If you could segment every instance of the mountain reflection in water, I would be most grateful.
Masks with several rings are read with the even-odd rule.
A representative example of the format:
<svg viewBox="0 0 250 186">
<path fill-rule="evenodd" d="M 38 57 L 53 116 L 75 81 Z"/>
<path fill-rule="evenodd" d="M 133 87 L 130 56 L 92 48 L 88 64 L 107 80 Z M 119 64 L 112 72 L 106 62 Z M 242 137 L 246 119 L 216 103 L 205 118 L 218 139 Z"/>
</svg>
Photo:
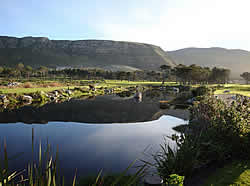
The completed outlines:
<svg viewBox="0 0 250 186">
<path fill-rule="evenodd" d="M 18 122 L 29 123 L 47 123 L 51 121 L 77 122 L 86 123 L 122 123 L 141 122 L 154 120 L 158 118 L 164 114 L 159 107 L 159 100 L 169 100 L 174 97 L 166 93 L 158 91 L 147 91 L 142 94 L 141 100 L 135 99 L 133 95 L 130 95 L 127 97 L 123 95 L 109 95 L 94 97 L 91 99 L 72 99 L 68 101 L 61 103 L 50 103 L 38 108 L 30 106 L 25 106 L 21 108 L 9 111 L 0 112 L 0 123 L 14 123 Z"/>
</svg>

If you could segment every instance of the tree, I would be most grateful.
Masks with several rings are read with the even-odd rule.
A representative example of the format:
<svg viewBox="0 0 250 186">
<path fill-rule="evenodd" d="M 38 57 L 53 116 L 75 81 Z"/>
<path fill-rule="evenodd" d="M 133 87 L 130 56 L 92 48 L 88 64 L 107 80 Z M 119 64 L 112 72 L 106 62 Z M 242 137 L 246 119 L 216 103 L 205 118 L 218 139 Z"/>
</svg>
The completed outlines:
<svg viewBox="0 0 250 186">
<path fill-rule="evenodd" d="M 4 69 L 4 68 L 0 66 L 0 74 L 3 73 Z"/>
<path fill-rule="evenodd" d="M 48 68 L 44 66 L 40 66 L 38 69 L 38 71 L 41 75 L 45 77 L 48 72 Z"/>
<path fill-rule="evenodd" d="M 29 79 L 30 75 L 31 74 L 33 70 L 32 67 L 28 65 L 28 66 L 25 67 L 26 74 Z"/>
<path fill-rule="evenodd" d="M 22 63 L 18 63 L 17 65 L 17 69 L 21 71 L 24 69 L 24 64 Z"/>
<path fill-rule="evenodd" d="M 214 67 L 212 70 L 212 72 L 210 78 L 211 81 L 217 83 L 227 83 L 229 79 L 230 71 L 229 69 L 220 68 Z"/>
<path fill-rule="evenodd" d="M 250 72 L 245 72 L 239 76 L 241 76 L 241 77 L 245 79 L 247 85 L 249 83 L 250 79 Z"/>
<path fill-rule="evenodd" d="M 23 68 L 25 67 L 23 63 L 18 63 L 16 66 L 15 72 L 16 70 L 16 76 L 20 76 L 18 77 L 20 78 L 24 72 L 25 69 Z"/>
<path fill-rule="evenodd" d="M 162 74 L 163 78 L 162 76 L 162 84 L 164 84 L 165 80 L 165 78 L 168 78 L 171 70 L 171 66 L 167 65 L 161 65 L 160 68 L 163 73 Z"/>
</svg>

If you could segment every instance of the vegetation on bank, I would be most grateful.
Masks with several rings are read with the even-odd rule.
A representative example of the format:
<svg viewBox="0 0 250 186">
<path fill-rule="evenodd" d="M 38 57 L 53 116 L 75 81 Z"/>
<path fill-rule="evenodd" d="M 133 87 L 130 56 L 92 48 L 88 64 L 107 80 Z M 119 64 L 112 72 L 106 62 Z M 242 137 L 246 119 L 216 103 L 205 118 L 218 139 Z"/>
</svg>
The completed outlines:
<svg viewBox="0 0 250 186">
<path fill-rule="evenodd" d="M 18 154 L 13 157 L 9 157 L 7 150 L 6 142 L 4 142 L 3 152 L 0 152 L 0 186 L 10 186 L 15 185 L 26 186 L 24 185 L 34 186 L 38 185 L 59 186 L 69 185 L 75 186 L 108 186 L 112 185 L 114 186 L 118 185 L 127 186 L 135 186 L 142 185 L 140 179 L 145 174 L 146 166 L 140 167 L 134 175 L 128 175 L 127 173 L 130 168 L 134 165 L 136 161 L 132 162 L 128 167 L 128 168 L 121 173 L 120 174 L 103 176 L 101 170 L 98 175 L 94 177 L 86 177 L 83 179 L 77 179 L 77 168 L 74 177 L 70 184 L 69 184 L 69 180 L 65 180 L 64 176 L 59 175 L 60 170 L 58 168 L 58 148 L 55 156 L 51 155 L 53 154 L 50 144 L 47 143 L 46 149 L 42 152 L 42 147 L 40 142 L 38 153 L 38 161 L 35 161 L 34 153 L 36 150 L 34 146 L 34 134 L 32 130 L 32 159 L 23 170 L 19 171 L 10 171 L 9 165 L 10 161 L 14 158 L 20 158 L 22 154 Z"/>
<path fill-rule="evenodd" d="M 240 159 L 247 163 L 250 158 L 249 154 L 250 138 L 250 117 L 249 113 L 250 107 L 250 99 L 242 96 L 237 96 L 235 100 L 229 105 L 222 100 L 216 98 L 210 95 L 213 91 L 212 87 L 203 86 L 195 88 L 180 86 L 179 88 L 184 90 L 188 89 L 196 98 L 193 103 L 190 109 L 191 115 L 190 124 L 183 127 L 180 135 L 174 135 L 169 137 L 176 142 L 177 148 L 173 149 L 166 143 L 161 146 L 162 150 L 160 152 L 153 155 L 155 163 L 150 162 L 143 166 L 143 169 L 138 169 L 139 173 L 129 177 L 124 174 L 114 177 L 110 176 L 106 177 L 97 176 L 95 182 L 91 181 L 95 185 L 103 185 L 115 182 L 125 185 L 123 181 L 131 181 L 135 184 L 138 177 L 142 176 L 147 165 L 153 166 L 157 168 L 157 172 L 166 184 L 174 183 L 178 185 L 183 185 L 183 179 L 185 184 L 191 183 L 197 173 L 207 169 L 208 167 L 215 166 L 219 174 L 224 174 L 225 171 L 231 171 L 233 175 L 241 175 L 237 179 L 232 180 L 225 178 L 228 181 L 224 183 L 244 183 L 249 177 L 249 167 L 241 174 L 239 172 L 238 168 L 234 163 Z M 0 167 L 0 182 L 4 183 L 4 180 L 23 183 L 29 183 L 29 185 L 34 185 L 34 183 L 45 183 L 51 185 L 63 185 L 62 179 L 57 177 L 56 170 L 56 163 L 51 156 L 46 155 L 45 165 L 40 166 L 42 157 L 43 156 L 39 155 L 39 166 L 35 166 L 31 163 L 28 167 L 28 175 L 21 177 L 18 172 L 11 173 L 7 171 L 8 167 L 7 159 L 8 160 L 6 145 L 4 148 L 4 158 L 5 163 L 2 163 L 3 167 Z M 207 181 L 208 184 L 215 182 L 219 178 L 215 175 L 211 175 Z M 120 83 L 120 81 L 111 81 L 113 87 Z M 84 91 L 76 87 L 75 93 Z M 127 85 L 131 86 L 130 82 L 121 82 Z M 217 166 L 224 167 L 223 169 L 217 169 Z M 233 161 L 231 165 L 226 164 Z M 73 185 L 78 182 L 75 180 Z M 45 170 L 41 167 L 47 167 Z M 222 183 L 225 181 L 218 180 Z M 207 178 L 199 178 L 204 180 Z M 118 177 L 120 180 L 117 182 Z"/>
<path fill-rule="evenodd" d="M 157 168 L 159 174 L 164 180 L 168 179 L 170 175 L 175 173 L 179 175 L 185 176 L 185 183 L 191 185 L 192 181 L 197 178 L 202 180 L 201 184 L 203 184 L 207 177 L 200 177 L 198 172 L 202 172 L 210 167 L 218 168 L 218 166 L 225 166 L 228 162 L 241 160 L 246 162 L 250 160 L 250 117 L 249 113 L 250 107 L 250 99 L 239 95 L 236 100 L 229 105 L 223 101 L 207 95 L 194 103 L 194 104 L 190 109 L 191 115 L 190 124 L 181 127 L 180 135 L 174 135 L 169 137 L 176 142 L 177 148 L 173 150 L 167 143 L 161 146 L 162 150 L 158 153 L 153 155 L 155 162 L 154 166 Z M 235 171 L 233 165 L 232 167 L 224 168 L 228 171 Z M 247 171 L 243 176 L 248 178 L 249 167 L 246 167 Z M 237 184 L 236 180 L 232 180 L 231 184 Z"/>
<path fill-rule="evenodd" d="M 73 76 L 69 78 L 69 73 L 76 72 L 72 69 L 65 70 L 52 75 L 49 71 L 36 74 L 22 74 L 23 67 L 20 64 L 18 76 L 11 76 L 19 79 L 10 81 L 2 78 L 0 90 L 1 100 L 5 95 L 12 106 L 21 106 L 28 96 L 32 97 L 32 101 L 41 105 L 51 101 L 64 101 L 74 97 L 103 95 L 112 93 L 135 92 L 139 86 L 150 89 L 156 88 L 162 91 L 167 91 L 171 89 L 178 88 L 180 92 L 172 102 L 172 104 L 185 104 L 190 101 L 191 120 L 189 125 L 183 127 L 180 135 L 171 136 L 170 138 L 176 142 L 177 148 L 173 149 L 167 144 L 161 145 L 162 151 L 154 155 L 155 164 L 148 163 L 156 167 L 159 174 L 165 183 L 168 183 L 173 177 L 178 184 L 182 184 L 184 178 L 186 183 L 193 179 L 194 175 L 198 172 L 215 165 L 226 166 L 221 172 L 229 169 L 237 174 L 237 168 L 234 164 L 240 159 L 244 159 L 247 163 L 249 161 L 250 131 L 249 98 L 237 95 L 230 105 L 222 100 L 216 98 L 211 94 L 233 94 L 235 93 L 247 96 L 250 96 L 250 85 L 220 84 L 206 84 L 214 82 L 227 83 L 227 79 L 228 71 L 221 69 L 210 69 L 193 66 L 180 66 L 174 69 L 163 68 L 160 74 L 156 74 L 157 78 L 151 78 L 153 81 L 140 81 L 140 76 L 134 79 L 126 76 L 122 73 L 125 76 L 113 76 L 121 80 L 104 80 L 102 75 L 95 72 L 86 78 L 93 80 L 79 80 L 82 71 L 77 71 L 78 75 Z M 54 180 L 56 175 L 52 159 L 48 159 L 46 164 L 47 168 L 42 176 L 39 166 L 34 175 L 31 170 L 37 168 L 29 166 L 29 181 L 33 179 L 33 177 L 39 181 L 54 184 Z M 2 181 L 14 178 L 19 173 L 9 174 L 6 168 L 1 170 Z M 95 185 L 104 185 L 105 180 L 109 183 L 111 177 L 101 179 L 98 175 Z M 248 177 L 248 169 L 243 175 L 243 180 Z M 176 81 L 165 83 L 166 78 L 167 80 L 175 79 Z M 4 150 L 4 160 L 8 159 Z M 218 179 L 212 175 L 211 181 Z M 206 75 L 196 79 L 204 72 Z M 226 165 L 227 163 L 233 161 L 233 165 Z M 238 183 L 236 179 L 231 183 Z M 15 82 L 20 82 L 20 84 L 12 84 Z M 218 72 L 223 72 L 223 76 Z M 26 76 L 26 80 L 21 78 Z M 51 165 L 51 170 L 47 167 Z M 3 165 L 8 168 L 6 163 Z M 59 77 L 59 81 L 55 79 Z M 32 181 L 30 185 L 34 184 Z"/>
</svg>

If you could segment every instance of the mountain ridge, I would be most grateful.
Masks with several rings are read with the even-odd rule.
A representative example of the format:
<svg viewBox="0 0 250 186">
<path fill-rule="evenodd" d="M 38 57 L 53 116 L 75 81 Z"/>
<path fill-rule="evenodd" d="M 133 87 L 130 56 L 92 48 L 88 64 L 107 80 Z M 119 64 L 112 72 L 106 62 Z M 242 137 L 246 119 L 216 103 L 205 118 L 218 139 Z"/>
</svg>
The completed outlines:
<svg viewBox="0 0 250 186">
<path fill-rule="evenodd" d="M 235 79 L 239 79 L 241 74 L 246 71 L 250 71 L 250 51 L 239 49 L 228 49 L 219 47 L 203 48 L 189 47 L 191 48 L 186 48 L 173 51 L 166 51 L 167 55 L 174 61 L 178 64 L 182 64 L 187 65 L 196 64 L 201 66 L 216 67 L 214 66 L 220 67 L 227 68 L 231 70 L 231 77 Z"/>
<path fill-rule="evenodd" d="M 7 36 L 0 36 L 0 65 L 14 65 L 21 62 L 27 65 L 36 66 L 40 65 L 49 66 L 60 66 L 83 67 L 103 67 L 113 65 L 127 66 L 144 70 L 159 70 L 160 65 L 169 65 L 174 67 L 176 65 L 159 46 L 143 43 L 121 41 L 103 40 L 51 40 L 46 37 L 27 37 L 19 38 Z"/>
</svg>

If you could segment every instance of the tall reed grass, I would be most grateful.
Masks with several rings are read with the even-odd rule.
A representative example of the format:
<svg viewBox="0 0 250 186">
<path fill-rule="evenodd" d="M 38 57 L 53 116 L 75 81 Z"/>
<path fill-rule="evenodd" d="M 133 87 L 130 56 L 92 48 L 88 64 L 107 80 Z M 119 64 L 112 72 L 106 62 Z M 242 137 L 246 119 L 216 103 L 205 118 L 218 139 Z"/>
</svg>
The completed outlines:
<svg viewBox="0 0 250 186">
<path fill-rule="evenodd" d="M 4 141 L 3 152 L 0 146 L 0 186 L 12 186 L 16 185 L 21 186 L 44 186 L 42 185 L 51 186 L 65 186 L 65 180 L 64 176 L 59 176 L 58 163 L 58 157 L 59 155 L 57 146 L 55 158 L 53 158 L 51 149 L 51 145 L 47 142 L 46 148 L 43 151 L 42 148 L 41 141 L 39 144 L 38 157 L 38 161 L 34 161 L 34 153 L 37 151 L 34 147 L 34 130 L 32 127 L 32 159 L 24 169 L 20 171 L 10 171 L 9 162 L 15 158 L 18 158 L 22 155 L 19 153 L 14 156 L 10 157 L 7 152 L 7 148 L 6 141 Z M 108 185 L 113 186 L 119 185 L 124 186 L 128 186 L 137 185 L 138 181 L 145 173 L 146 169 L 146 165 L 139 168 L 135 174 L 131 176 L 127 177 L 127 173 L 130 168 L 134 165 L 136 160 L 129 165 L 127 169 L 117 176 L 111 179 L 111 181 L 106 179 L 106 177 L 102 175 L 102 171 L 100 171 L 96 178 L 92 183 L 87 185 L 96 186 L 104 186 Z M 80 185 L 77 180 L 77 168 L 74 177 L 71 183 L 72 186 Z"/>
</svg>

